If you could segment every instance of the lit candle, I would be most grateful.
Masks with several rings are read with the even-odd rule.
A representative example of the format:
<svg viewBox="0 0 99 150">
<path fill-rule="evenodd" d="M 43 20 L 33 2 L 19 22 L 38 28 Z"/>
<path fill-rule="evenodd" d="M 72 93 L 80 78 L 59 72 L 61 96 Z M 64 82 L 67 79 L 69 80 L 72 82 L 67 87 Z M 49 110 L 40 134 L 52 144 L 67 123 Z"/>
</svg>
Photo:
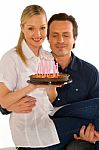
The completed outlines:
<svg viewBox="0 0 99 150">
<path fill-rule="evenodd" d="M 58 74 L 59 73 L 58 68 L 58 63 L 56 63 L 56 73 Z"/>
</svg>

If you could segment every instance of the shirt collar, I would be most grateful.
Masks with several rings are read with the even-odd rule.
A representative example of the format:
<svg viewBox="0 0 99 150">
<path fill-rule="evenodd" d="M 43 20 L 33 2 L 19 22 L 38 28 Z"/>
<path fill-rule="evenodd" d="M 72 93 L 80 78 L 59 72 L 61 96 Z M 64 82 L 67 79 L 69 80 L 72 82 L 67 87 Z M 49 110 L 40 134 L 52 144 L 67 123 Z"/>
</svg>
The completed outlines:
<svg viewBox="0 0 99 150">
<path fill-rule="evenodd" d="M 77 58 L 72 51 L 71 56 L 72 54 L 72 60 L 69 66 L 67 67 L 72 68 L 70 69 L 76 71 L 77 69 Z"/>
<path fill-rule="evenodd" d="M 22 42 L 22 50 L 24 54 L 27 59 L 36 58 L 38 57 L 36 56 L 35 55 L 31 49 L 29 47 L 25 41 L 24 39 Z M 43 48 L 41 47 L 39 54 L 40 59 L 41 58 L 44 57 Z"/>
<path fill-rule="evenodd" d="M 25 41 L 24 39 L 22 42 L 22 50 L 26 58 L 29 59 L 35 56 L 34 55 L 34 54 L 28 46 L 26 42 Z"/>
<path fill-rule="evenodd" d="M 63 70 L 66 71 L 69 69 L 69 70 L 73 70 L 76 71 L 77 69 L 77 58 L 74 54 L 73 52 L 71 53 L 72 59 L 72 60 L 70 64 L 69 63 L 68 67 L 67 67 Z M 59 67 L 61 67 L 60 65 Z"/>
</svg>

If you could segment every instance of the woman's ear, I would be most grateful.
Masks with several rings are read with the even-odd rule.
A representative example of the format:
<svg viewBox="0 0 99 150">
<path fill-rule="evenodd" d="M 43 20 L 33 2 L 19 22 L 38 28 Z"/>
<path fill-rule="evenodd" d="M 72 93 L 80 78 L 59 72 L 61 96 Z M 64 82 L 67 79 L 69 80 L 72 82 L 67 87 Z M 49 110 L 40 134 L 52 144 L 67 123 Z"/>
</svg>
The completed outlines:
<svg viewBox="0 0 99 150">
<path fill-rule="evenodd" d="M 20 24 L 21 31 L 23 32 L 23 26 L 24 25 Z"/>
</svg>

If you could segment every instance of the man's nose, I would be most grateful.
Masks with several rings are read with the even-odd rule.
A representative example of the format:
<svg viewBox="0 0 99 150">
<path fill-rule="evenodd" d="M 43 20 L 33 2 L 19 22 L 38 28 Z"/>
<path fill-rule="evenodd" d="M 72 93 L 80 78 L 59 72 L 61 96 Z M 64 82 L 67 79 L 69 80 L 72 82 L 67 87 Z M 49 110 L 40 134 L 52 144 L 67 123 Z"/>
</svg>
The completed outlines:
<svg viewBox="0 0 99 150">
<path fill-rule="evenodd" d="M 64 42 L 63 36 L 61 35 L 59 36 L 58 37 L 58 42 L 60 43 Z"/>
</svg>

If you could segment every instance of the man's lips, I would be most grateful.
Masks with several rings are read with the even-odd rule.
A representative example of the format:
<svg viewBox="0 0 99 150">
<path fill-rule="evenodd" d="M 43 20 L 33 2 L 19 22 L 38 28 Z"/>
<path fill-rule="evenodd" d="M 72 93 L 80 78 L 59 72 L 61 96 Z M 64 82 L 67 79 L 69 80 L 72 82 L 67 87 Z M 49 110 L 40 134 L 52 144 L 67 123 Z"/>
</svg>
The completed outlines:
<svg viewBox="0 0 99 150">
<path fill-rule="evenodd" d="M 56 45 L 57 48 L 63 48 L 67 46 L 64 45 Z"/>
</svg>

